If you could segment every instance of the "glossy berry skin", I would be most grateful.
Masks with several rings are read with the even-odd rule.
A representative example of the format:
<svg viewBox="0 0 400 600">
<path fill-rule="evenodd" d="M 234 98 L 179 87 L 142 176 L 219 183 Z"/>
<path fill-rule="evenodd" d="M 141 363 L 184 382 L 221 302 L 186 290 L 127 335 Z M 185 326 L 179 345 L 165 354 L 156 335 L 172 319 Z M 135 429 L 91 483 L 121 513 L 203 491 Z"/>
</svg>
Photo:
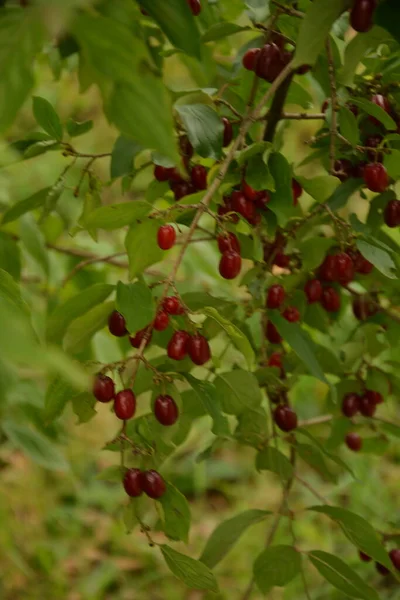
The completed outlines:
<svg viewBox="0 0 400 600">
<path fill-rule="evenodd" d="M 364 562 L 371 562 L 372 558 L 363 552 L 361 551 L 359 551 L 359 555 L 360 559 Z"/>
<path fill-rule="evenodd" d="M 169 317 L 167 313 L 163 310 L 160 310 L 157 314 L 155 319 L 154 322 L 154 329 L 157 331 L 163 331 L 168 327 L 169 323 Z"/>
<path fill-rule="evenodd" d="M 364 173 L 364 180 L 368 189 L 374 192 L 383 193 L 387 188 L 389 184 L 389 178 L 386 169 L 382 164 L 378 163 L 371 163 L 365 166 Z"/>
<path fill-rule="evenodd" d="M 354 416 L 358 413 L 360 406 L 360 397 L 356 393 L 350 392 L 344 396 L 342 403 L 341 409 L 344 416 L 350 418 Z"/>
<path fill-rule="evenodd" d="M 268 360 L 268 366 L 271 367 L 275 367 L 281 370 L 281 376 L 283 373 L 282 354 L 279 352 L 275 352 L 273 353 L 272 353 Z"/>
<path fill-rule="evenodd" d="M 202 365 L 209 361 L 211 357 L 211 353 L 208 341 L 205 337 L 199 334 L 191 336 L 188 342 L 187 349 L 189 356 L 194 364 L 198 365 Z"/>
<path fill-rule="evenodd" d="M 350 249 L 347 252 L 352 259 L 354 264 L 354 267 L 357 273 L 368 275 L 373 269 L 373 265 L 366 259 L 362 255 L 358 250 L 354 250 Z"/>
<path fill-rule="evenodd" d="M 317 279 L 313 279 L 308 281 L 307 281 L 304 287 L 304 291 L 306 295 L 308 304 L 319 302 L 322 296 L 323 288 L 321 282 Z"/>
<path fill-rule="evenodd" d="M 352 177 L 360 179 L 364 179 L 364 175 L 365 167 L 368 163 L 365 161 L 361 161 L 354 165 L 353 164 L 352 173 Z"/>
<path fill-rule="evenodd" d="M 201 10 L 201 4 L 200 0 L 187 0 L 189 6 L 193 15 L 196 16 L 197 16 L 200 14 Z"/>
<path fill-rule="evenodd" d="M 364 395 L 368 400 L 370 402 L 376 405 L 384 403 L 383 402 L 383 396 L 378 392 L 374 390 L 366 390 Z"/>
<path fill-rule="evenodd" d="M 254 71 L 257 63 L 258 57 L 260 53 L 260 48 L 252 48 L 247 51 L 244 55 L 242 59 L 242 64 L 245 69 L 250 71 Z"/>
<path fill-rule="evenodd" d="M 295 206 L 298 204 L 298 201 L 303 192 L 303 188 L 302 187 L 297 180 L 293 179 L 291 184 L 292 186 L 293 202 Z"/>
<path fill-rule="evenodd" d="M 262 210 L 266 210 L 267 208 L 267 204 L 268 204 L 270 200 L 270 196 L 268 192 L 264 191 L 259 193 L 259 196 L 255 199 L 254 204 L 258 209 Z"/>
<path fill-rule="evenodd" d="M 283 68 L 283 59 L 282 52 L 276 43 L 267 43 L 260 51 L 255 69 L 257 76 L 271 83 L 273 82 Z"/>
<path fill-rule="evenodd" d="M 141 483 L 141 473 L 140 469 L 132 468 L 127 470 L 123 479 L 123 485 L 126 492 L 130 497 L 139 497 L 143 491 Z"/>
<path fill-rule="evenodd" d="M 366 417 L 371 417 L 375 414 L 377 405 L 376 404 L 374 400 L 375 399 L 370 396 L 365 394 L 360 399 L 360 405 L 359 409 L 361 414 Z"/>
<path fill-rule="evenodd" d="M 134 393 L 130 389 L 126 389 L 121 391 L 116 394 L 114 402 L 114 410 L 117 417 L 122 420 L 127 420 L 133 417 L 135 413 L 136 409 L 136 398 Z"/>
<path fill-rule="evenodd" d="M 187 354 L 189 340 L 190 336 L 187 332 L 182 330 L 179 330 L 174 333 L 169 342 L 167 347 L 167 351 L 168 357 L 174 360 L 179 361 L 184 359 Z"/>
<path fill-rule="evenodd" d="M 157 239 L 158 245 L 162 250 L 167 250 L 173 247 L 175 243 L 176 239 L 176 233 L 175 228 L 171 225 L 164 225 L 159 228 L 157 235 Z"/>
<path fill-rule="evenodd" d="M 183 183 L 173 183 L 171 186 L 172 192 L 173 190 L 175 200 L 178 201 L 184 197 L 194 192 L 194 191 L 189 183 L 185 182 L 181 182 Z"/>
<path fill-rule="evenodd" d="M 321 306 L 328 312 L 337 312 L 340 308 L 341 304 L 341 300 L 340 295 L 333 287 L 328 287 L 323 290 L 321 301 Z"/>
<path fill-rule="evenodd" d="M 371 97 L 371 102 L 383 109 L 386 113 L 390 114 L 391 112 L 391 106 L 389 101 L 386 97 L 381 94 L 376 94 Z M 373 121 L 379 124 L 381 123 L 372 117 Z"/>
<path fill-rule="evenodd" d="M 300 313 L 297 307 L 291 306 L 289 306 L 283 311 L 282 316 L 289 322 L 294 323 L 299 321 L 300 319 Z"/>
<path fill-rule="evenodd" d="M 271 322 L 269 320 L 266 326 L 266 337 L 269 342 L 273 344 L 278 344 L 282 342 L 282 338 L 274 324 Z"/>
<path fill-rule="evenodd" d="M 233 127 L 231 122 L 227 118 L 223 117 L 222 122 L 224 127 L 223 134 L 223 147 L 229 146 L 232 141 L 233 137 Z"/>
<path fill-rule="evenodd" d="M 297 428 L 298 420 L 296 412 L 288 406 L 284 405 L 279 405 L 274 411 L 274 422 L 281 430 L 285 432 L 289 432 Z"/>
<path fill-rule="evenodd" d="M 354 264 L 350 256 L 343 252 L 338 254 L 335 256 L 337 276 L 338 281 L 343 284 L 347 284 L 354 279 Z"/>
<path fill-rule="evenodd" d="M 389 552 L 389 556 L 391 560 L 394 567 L 398 570 L 400 570 L 400 549 L 393 549 Z"/>
<path fill-rule="evenodd" d="M 388 202 L 385 208 L 384 213 L 384 222 L 388 227 L 393 228 L 400 226 L 400 200 L 394 199 Z"/>
<path fill-rule="evenodd" d="M 154 170 L 154 176 L 157 181 L 161 182 L 165 182 L 169 181 L 172 173 L 174 169 L 161 166 L 162 165 L 155 165 Z"/>
<path fill-rule="evenodd" d="M 233 210 L 238 213 L 250 223 L 255 219 L 256 212 L 255 205 L 252 201 L 247 199 L 243 193 L 238 191 L 234 191 L 231 196 L 231 205 Z"/>
<path fill-rule="evenodd" d="M 117 311 L 113 311 L 110 315 L 108 321 L 108 327 L 111 334 L 117 337 L 121 337 L 125 336 L 128 332 L 126 328 L 126 323 L 125 319 L 122 314 Z"/>
<path fill-rule="evenodd" d="M 367 295 L 363 296 L 358 296 L 353 300 L 352 307 L 353 313 L 356 318 L 361 321 L 368 319 L 371 316 L 375 315 L 378 309 L 377 307 L 371 300 Z"/>
<path fill-rule="evenodd" d="M 381 564 L 377 562 L 375 564 L 376 569 L 381 575 L 386 576 L 390 574 L 390 570 L 388 568 Z"/>
<path fill-rule="evenodd" d="M 155 416 L 159 423 L 165 426 L 170 426 L 174 425 L 177 420 L 179 415 L 179 411 L 177 406 L 175 402 L 171 396 L 167 395 L 159 395 L 155 401 L 154 408 L 154 412 Z"/>
<path fill-rule="evenodd" d="M 236 252 L 240 255 L 240 243 L 238 239 L 234 233 L 228 232 L 227 236 L 222 234 L 217 237 L 218 248 L 221 254 L 227 251 L 232 251 Z"/>
<path fill-rule="evenodd" d="M 131 346 L 135 348 L 139 348 L 141 345 L 146 333 L 147 333 L 148 329 L 149 328 L 144 328 L 136 333 L 135 336 L 131 336 L 129 339 Z M 147 347 L 151 341 L 152 335 L 152 331 L 148 336 L 146 342 L 145 347 Z"/>
<path fill-rule="evenodd" d="M 223 278 L 228 280 L 236 278 L 239 274 L 241 269 L 241 259 L 240 254 L 232 250 L 228 250 L 223 253 L 220 260 L 219 265 L 219 273 Z"/>
<path fill-rule="evenodd" d="M 115 385 L 113 381 L 110 377 L 102 375 L 98 375 L 95 379 L 93 385 L 93 394 L 98 401 L 104 403 L 110 402 L 114 398 L 115 394 Z"/>
<path fill-rule="evenodd" d="M 282 285 L 275 284 L 268 289 L 266 305 L 268 309 L 278 309 L 283 303 L 285 299 L 285 291 Z"/>
<path fill-rule="evenodd" d="M 245 196 L 249 201 L 256 202 L 258 198 L 262 197 L 265 193 L 262 191 L 258 191 L 253 188 L 244 180 L 243 179 L 241 187 L 242 191 Z"/>
<path fill-rule="evenodd" d="M 290 262 L 290 256 L 286 255 L 282 252 L 278 251 L 275 255 L 274 259 L 273 260 L 273 264 L 281 268 L 286 268 L 289 266 Z"/>
<path fill-rule="evenodd" d="M 362 445 L 362 439 L 358 434 L 354 432 L 351 432 L 347 434 L 345 438 L 345 442 L 348 448 L 353 451 L 357 452 L 361 449 Z"/>
<path fill-rule="evenodd" d="M 163 478 L 157 471 L 153 470 L 141 472 L 140 480 L 141 482 L 141 486 L 146 495 L 153 499 L 158 499 L 163 496 L 166 491 L 166 484 Z"/>
<path fill-rule="evenodd" d="M 350 13 L 350 23 L 353 29 L 358 32 L 363 33 L 368 31 L 372 27 L 373 23 L 373 16 L 376 6 L 376 0 L 355 0 L 353 7 Z"/>
<path fill-rule="evenodd" d="M 191 171 L 191 181 L 194 186 L 197 190 L 203 190 L 207 189 L 207 172 L 206 168 L 202 165 L 194 165 Z"/>
<path fill-rule="evenodd" d="M 329 281 L 333 282 L 338 280 L 338 275 L 336 259 L 335 255 L 329 255 L 325 257 L 325 258 L 322 264 L 319 269 L 319 274 L 320 278 L 324 281 Z"/>
<path fill-rule="evenodd" d="M 182 307 L 180 299 L 176 296 L 167 296 L 163 301 L 163 308 L 166 313 L 170 315 L 177 315 L 182 314 Z"/>
</svg>

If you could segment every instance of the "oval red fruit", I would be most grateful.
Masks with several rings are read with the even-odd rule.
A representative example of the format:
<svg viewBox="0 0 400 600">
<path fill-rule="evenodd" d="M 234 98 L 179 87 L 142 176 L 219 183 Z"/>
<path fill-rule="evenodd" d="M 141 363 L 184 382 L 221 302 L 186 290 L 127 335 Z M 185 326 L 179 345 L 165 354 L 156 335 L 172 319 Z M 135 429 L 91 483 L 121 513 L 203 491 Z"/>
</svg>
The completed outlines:
<svg viewBox="0 0 400 600">
<path fill-rule="evenodd" d="M 282 285 L 278 284 L 274 284 L 268 289 L 267 296 L 266 306 L 270 309 L 275 309 L 279 308 L 283 303 L 285 299 L 285 291 Z"/>
<path fill-rule="evenodd" d="M 126 328 L 126 323 L 125 319 L 122 314 L 115 310 L 110 315 L 108 321 L 108 327 L 111 334 L 117 337 L 121 337 L 125 336 L 128 332 Z"/>
<path fill-rule="evenodd" d="M 393 228 L 400 226 L 400 200 L 394 199 L 388 202 L 385 208 L 384 213 L 384 222 L 388 227 Z"/>
<path fill-rule="evenodd" d="M 376 6 L 376 0 L 355 0 L 352 8 L 350 14 L 350 23 L 353 29 L 358 32 L 363 33 L 368 31 L 372 27 L 373 23 L 373 16 Z"/>
<path fill-rule="evenodd" d="M 173 247 L 175 243 L 176 239 L 176 233 L 175 228 L 171 225 L 163 225 L 158 229 L 157 238 L 158 246 L 163 250 L 167 250 Z"/>
<path fill-rule="evenodd" d="M 175 402 L 171 396 L 167 395 L 161 395 L 156 398 L 154 406 L 154 412 L 155 416 L 159 423 L 165 426 L 172 426 L 177 420 L 179 415 L 179 411 L 177 406 Z"/>
<path fill-rule="evenodd" d="M 217 238 L 218 248 L 221 254 L 227 251 L 232 251 L 236 252 L 240 255 L 240 243 L 237 237 L 234 233 L 229 232 L 226 234 L 220 234 Z"/>
<path fill-rule="evenodd" d="M 142 488 L 146 495 L 153 499 L 158 499 L 163 496 L 166 491 L 166 484 L 163 478 L 157 471 L 153 470 L 148 470 L 150 471 L 141 472 L 140 480 Z"/>
<path fill-rule="evenodd" d="M 341 304 L 341 300 L 340 295 L 333 287 L 328 287 L 323 290 L 321 301 L 321 304 L 327 312 L 337 312 L 340 308 Z"/>
<path fill-rule="evenodd" d="M 167 347 L 167 351 L 168 357 L 174 360 L 179 361 L 184 359 L 187 354 L 189 340 L 190 336 L 187 332 L 182 330 L 179 330 L 174 333 L 169 342 Z"/>
<path fill-rule="evenodd" d="M 207 189 L 207 169 L 202 165 L 194 165 L 191 171 L 191 181 L 194 186 L 197 190 L 203 190 Z"/>
<path fill-rule="evenodd" d="M 174 170 L 174 168 L 170 168 L 164 167 L 160 165 L 155 165 L 154 170 L 154 176 L 157 181 L 162 182 L 166 182 L 170 180 L 171 175 Z"/>
<path fill-rule="evenodd" d="M 145 338 L 146 336 L 146 340 L 145 347 L 147 347 L 151 341 L 152 337 L 152 332 L 148 333 L 148 327 L 145 328 L 139 331 L 133 336 L 132 335 L 129 339 L 131 346 L 135 348 L 139 348 L 141 346 L 142 342 Z"/>
<path fill-rule="evenodd" d="M 187 348 L 188 349 L 188 353 L 193 363 L 197 365 L 202 365 L 209 361 L 211 357 L 211 353 L 208 341 L 205 337 L 199 334 L 197 334 L 190 337 Z"/>
<path fill-rule="evenodd" d="M 282 342 L 282 338 L 274 324 L 272 322 L 268 321 L 266 327 L 266 337 L 269 342 L 273 344 L 278 344 Z"/>
<path fill-rule="evenodd" d="M 297 414 L 293 409 L 286 405 L 280 405 L 274 409 L 274 419 L 275 423 L 282 431 L 287 432 L 294 430 L 297 426 L 298 422 Z"/>
<path fill-rule="evenodd" d="M 350 392 L 344 396 L 342 403 L 342 412 L 344 416 L 350 418 L 356 415 L 359 410 L 360 406 L 360 397 L 356 393 Z"/>
<path fill-rule="evenodd" d="M 283 62 L 283 56 L 279 47 L 274 43 L 267 43 L 260 51 L 255 69 L 257 76 L 264 79 L 269 82 L 272 83 L 281 71 L 284 65 Z"/>
<path fill-rule="evenodd" d="M 240 255 L 236 252 L 232 250 L 228 250 L 223 253 L 220 260 L 219 265 L 219 272 L 222 277 L 229 280 L 235 278 L 239 275 L 241 268 L 241 259 Z"/>
<path fill-rule="evenodd" d="M 126 389 L 117 393 L 115 397 L 114 404 L 114 411 L 117 417 L 122 420 L 127 420 L 133 417 L 135 413 L 136 409 L 136 398 L 134 393 L 130 389 Z"/>
<path fill-rule="evenodd" d="M 223 117 L 222 122 L 224 127 L 223 134 L 223 147 L 229 146 L 232 141 L 233 137 L 233 127 L 231 122 L 227 118 Z"/>
<path fill-rule="evenodd" d="M 374 192 L 380 193 L 384 192 L 387 188 L 389 184 L 389 179 L 388 174 L 385 167 L 380 163 L 371 163 L 367 164 L 364 170 L 364 180 L 368 189 Z"/>
<path fill-rule="evenodd" d="M 95 379 L 93 385 L 93 394 L 97 400 L 103 403 L 107 403 L 113 399 L 115 395 L 115 386 L 114 382 L 110 377 L 103 375 L 98 375 Z"/>
<path fill-rule="evenodd" d="M 193 15 L 196 16 L 197 16 L 200 14 L 201 10 L 201 1 L 199 0 L 187 0 L 189 6 Z"/>
<path fill-rule="evenodd" d="M 398 570 L 400 570 L 400 549 L 393 549 L 389 552 L 389 556 L 391 560 L 394 567 Z"/>
<path fill-rule="evenodd" d="M 250 71 L 254 71 L 257 63 L 258 57 L 260 53 L 260 48 L 250 48 L 244 55 L 242 59 L 242 63 L 245 69 L 246 69 Z"/>
<path fill-rule="evenodd" d="M 166 329 L 168 327 L 169 323 L 169 317 L 167 313 L 163 310 L 160 310 L 157 314 L 154 321 L 154 329 L 157 331 L 162 331 Z"/>
<path fill-rule="evenodd" d="M 338 280 L 338 276 L 336 258 L 334 255 L 329 255 L 325 257 L 325 258 L 322 264 L 319 269 L 319 274 L 320 278 L 324 281 L 329 281 L 333 282 Z"/>
<path fill-rule="evenodd" d="M 298 181 L 294 179 L 292 179 L 292 188 L 293 202 L 295 206 L 298 204 L 298 201 L 301 196 L 303 192 L 303 188 L 302 187 Z"/>
<path fill-rule="evenodd" d="M 183 310 L 183 308 L 180 299 L 176 296 L 168 296 L 170 297 L 166 297 L 163 301 L 163 308 L 166 313 L 172 315 L 177 315 L 182 314 Z"/>
<path fill-rule="evenodd" d="M 358 434 L 354 432 L 351 432 L 347 434 L 345 438 L 345 442 L 349 449 L 353 451 L 357 452 L 361 449 L 362 445 L 362 439 Z"/>
<path fill-rule="evenodd" d="M 366 417 L 371 417 L 375 414 L 377 406 L 374 398 L 367 394 L 364 394 L 360 399 L 360 407 L 359 409 L 361 414 Z"/>
<path fill-rule="evenodd" d="M 294 323 L 299 321 L 300 319 L 300 312 L 298 308 L 294 306 L 289 306 L 283 311 L 282 316 L 289 322 Z"/>
<path fill-rule="evenodd" d="M 312 279 L 307 282 L 304 287 L 304 291 L 307 297 L 308 304 L 313 304 L 311 303 L 319 302 L 322 296 L 323 288 L 321 282 L 317 279 Z"/>
<path fill-rule="evenodd" d="M 335 255 L 337 276 L 339 282 L 343 284 L 347 284 L 354 279 L 354 264 L 350 256 L 343 252 Z"/>
</svg>

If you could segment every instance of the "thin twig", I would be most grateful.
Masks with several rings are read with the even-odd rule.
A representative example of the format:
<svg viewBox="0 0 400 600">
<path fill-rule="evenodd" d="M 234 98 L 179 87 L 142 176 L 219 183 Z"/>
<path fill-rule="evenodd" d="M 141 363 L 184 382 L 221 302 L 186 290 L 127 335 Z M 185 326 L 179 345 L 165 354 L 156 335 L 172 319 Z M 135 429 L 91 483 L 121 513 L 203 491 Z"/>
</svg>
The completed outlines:
<svg viewBox="0 0 400 600">
<path fill-rule="evenodd" d="M 330 505 L 331 503 L 315 489 L 305 480 L 296 474 L 295 477 L 297 481 L 311 492 L 316 498 L 322 502 L 322 504 Z"/>
<path fill-rule="evenodd" d="M 241 120 L 242 119 L 242 115 L 228 102 L 225 100 L 221 98 L 219 98 L 214 100 L 215 103 L 224 105 L 225 106 L 236 116 Z"/>
<path fill-rule="evenodd" d="M 298 113 L 282 113 L 282 119 L 301 120 L 325 120 L 326 116 L 324 113 L 311 113 L 302 112 Z"/>
<path fill-rule="evenodd" d="M 126 251 L 112 254 L 108 256 L 95 256 L 84 260 L 77 264 L 66 276 L 63 281 L 62 286 L 65 286 L 68 281 L 75 276 L 77 272 L 78 272 L 87 266 L 93 264 L 100 262 L 110 263 L 122 267 L 128 268 L 129 266 L 128 262 L 120 263 L 121 262 L 115 263 L 114 259 L 126 255 Z"/>
<path fill-rule="evenodd" d="M 328 60 L 328 68 L 331 93 L 331 105 L 332 111 L 330 133 L 330 146 L 329 150 L 330 166 L 330 170 L 331 174 L 335 175 L 335 161 L 336 147 L 337 125 L 337 93 L 334 62 L 331 43 L 329 37 L 326 42 L 326 48 Z"/>
<path fill-rule="evenodd" d="M 282 12 L 291 16 L 302 18 L 306 15 L 302 12 L 290 7 L 288 7 L 275 0 L 271 0 L 271 3 L 278 7 L 281 11 Z"/>
</svg>

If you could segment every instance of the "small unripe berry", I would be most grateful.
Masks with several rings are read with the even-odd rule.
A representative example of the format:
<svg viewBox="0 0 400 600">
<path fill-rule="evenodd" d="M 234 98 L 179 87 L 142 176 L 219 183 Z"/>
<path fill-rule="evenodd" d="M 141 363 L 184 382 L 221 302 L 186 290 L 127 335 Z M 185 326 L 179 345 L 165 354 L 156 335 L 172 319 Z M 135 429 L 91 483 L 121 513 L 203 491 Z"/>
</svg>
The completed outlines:
<svg viewBox="0 0 400 600">
<path fill-rule="evenodd" d="M 266 306 L 270 309 L 276 309 L 280 307 L 283 303 L 285 299 L 285 291 L 282 285 L 276 284 L 268 288 Z"/>
</svg>

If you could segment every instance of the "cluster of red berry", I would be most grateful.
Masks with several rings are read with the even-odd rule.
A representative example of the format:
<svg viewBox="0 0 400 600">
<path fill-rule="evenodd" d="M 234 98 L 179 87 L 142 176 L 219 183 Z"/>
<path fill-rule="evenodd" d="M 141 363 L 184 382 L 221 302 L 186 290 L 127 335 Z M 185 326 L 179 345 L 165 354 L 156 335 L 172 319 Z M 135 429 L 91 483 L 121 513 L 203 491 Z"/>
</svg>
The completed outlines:
<svg viewBox="0 0 400 600">
<path fill-rule="evenodd" d="M 242 59 L 242 63 L 245 69 L 252 71 L 259 77 L 270 83 L 272 83 L 289 63 L 293 57 L 293 46 L 287 50 L 285 38 L 278 32 L 272 34 L 270 41 L 261 48 L 251 48 L 245 53 Z M 302 65 L 296 70 L 297 74 L 304 74 L 308 72 L 310 68 L 308 65 Z"/>
<path fill-rule="evenodd" d="M 378 404 L 383 403 L 383 397 L 379 392 L 366 389 L 362 395 L 359 395 L 353 392 L 346 394 L 343 399 L 341 408 L 343 415 L 349 418 L 353 417 L 358 413 L 366 417 L 371 417 L 375 414 Z M 362 447 L 362 439 L 360 435 L 354 432 L 351 432 L 346 435 L 345 441 L 348 448 L 354 451 L 359 451 Z"/>
<path fill-rule="evenodd" d="M 160 474 L 154 470 L 142 471 L 136 468 L 131 468 L 126 471 L 123 480 L 123 485 L 126 492 L 130 497 L 137 497 L 141 496 L 143 492 L 149 497 L 156 500 L 162 497 L 166 491 L 166 483 Z"/>
<path fill-rule="evenodd" d="M 393 565 L 396 569 L 400 571 L 400 549 L 392 549 L 389 553 L 389 557 Z M 385 576 L 389 575 L 390 572 L 388 568 L 380 563 L 376 562 L 375 565 L 376 570 L 382 575 Z M 360 559 L 364 562 L 371 562 L 372 558 L 365 553 L 360 551 L 359 554 Z"/>
<path fill-rule="evenodd" d="M 353 6 L 350 12 L 350 22 L 353 29 L 361 33 L 366 32 L 372 27 L 373 23 L 373 18 L 374 14 L 377 4 L 376 0 L 354 0 Z"/>
</svg>

